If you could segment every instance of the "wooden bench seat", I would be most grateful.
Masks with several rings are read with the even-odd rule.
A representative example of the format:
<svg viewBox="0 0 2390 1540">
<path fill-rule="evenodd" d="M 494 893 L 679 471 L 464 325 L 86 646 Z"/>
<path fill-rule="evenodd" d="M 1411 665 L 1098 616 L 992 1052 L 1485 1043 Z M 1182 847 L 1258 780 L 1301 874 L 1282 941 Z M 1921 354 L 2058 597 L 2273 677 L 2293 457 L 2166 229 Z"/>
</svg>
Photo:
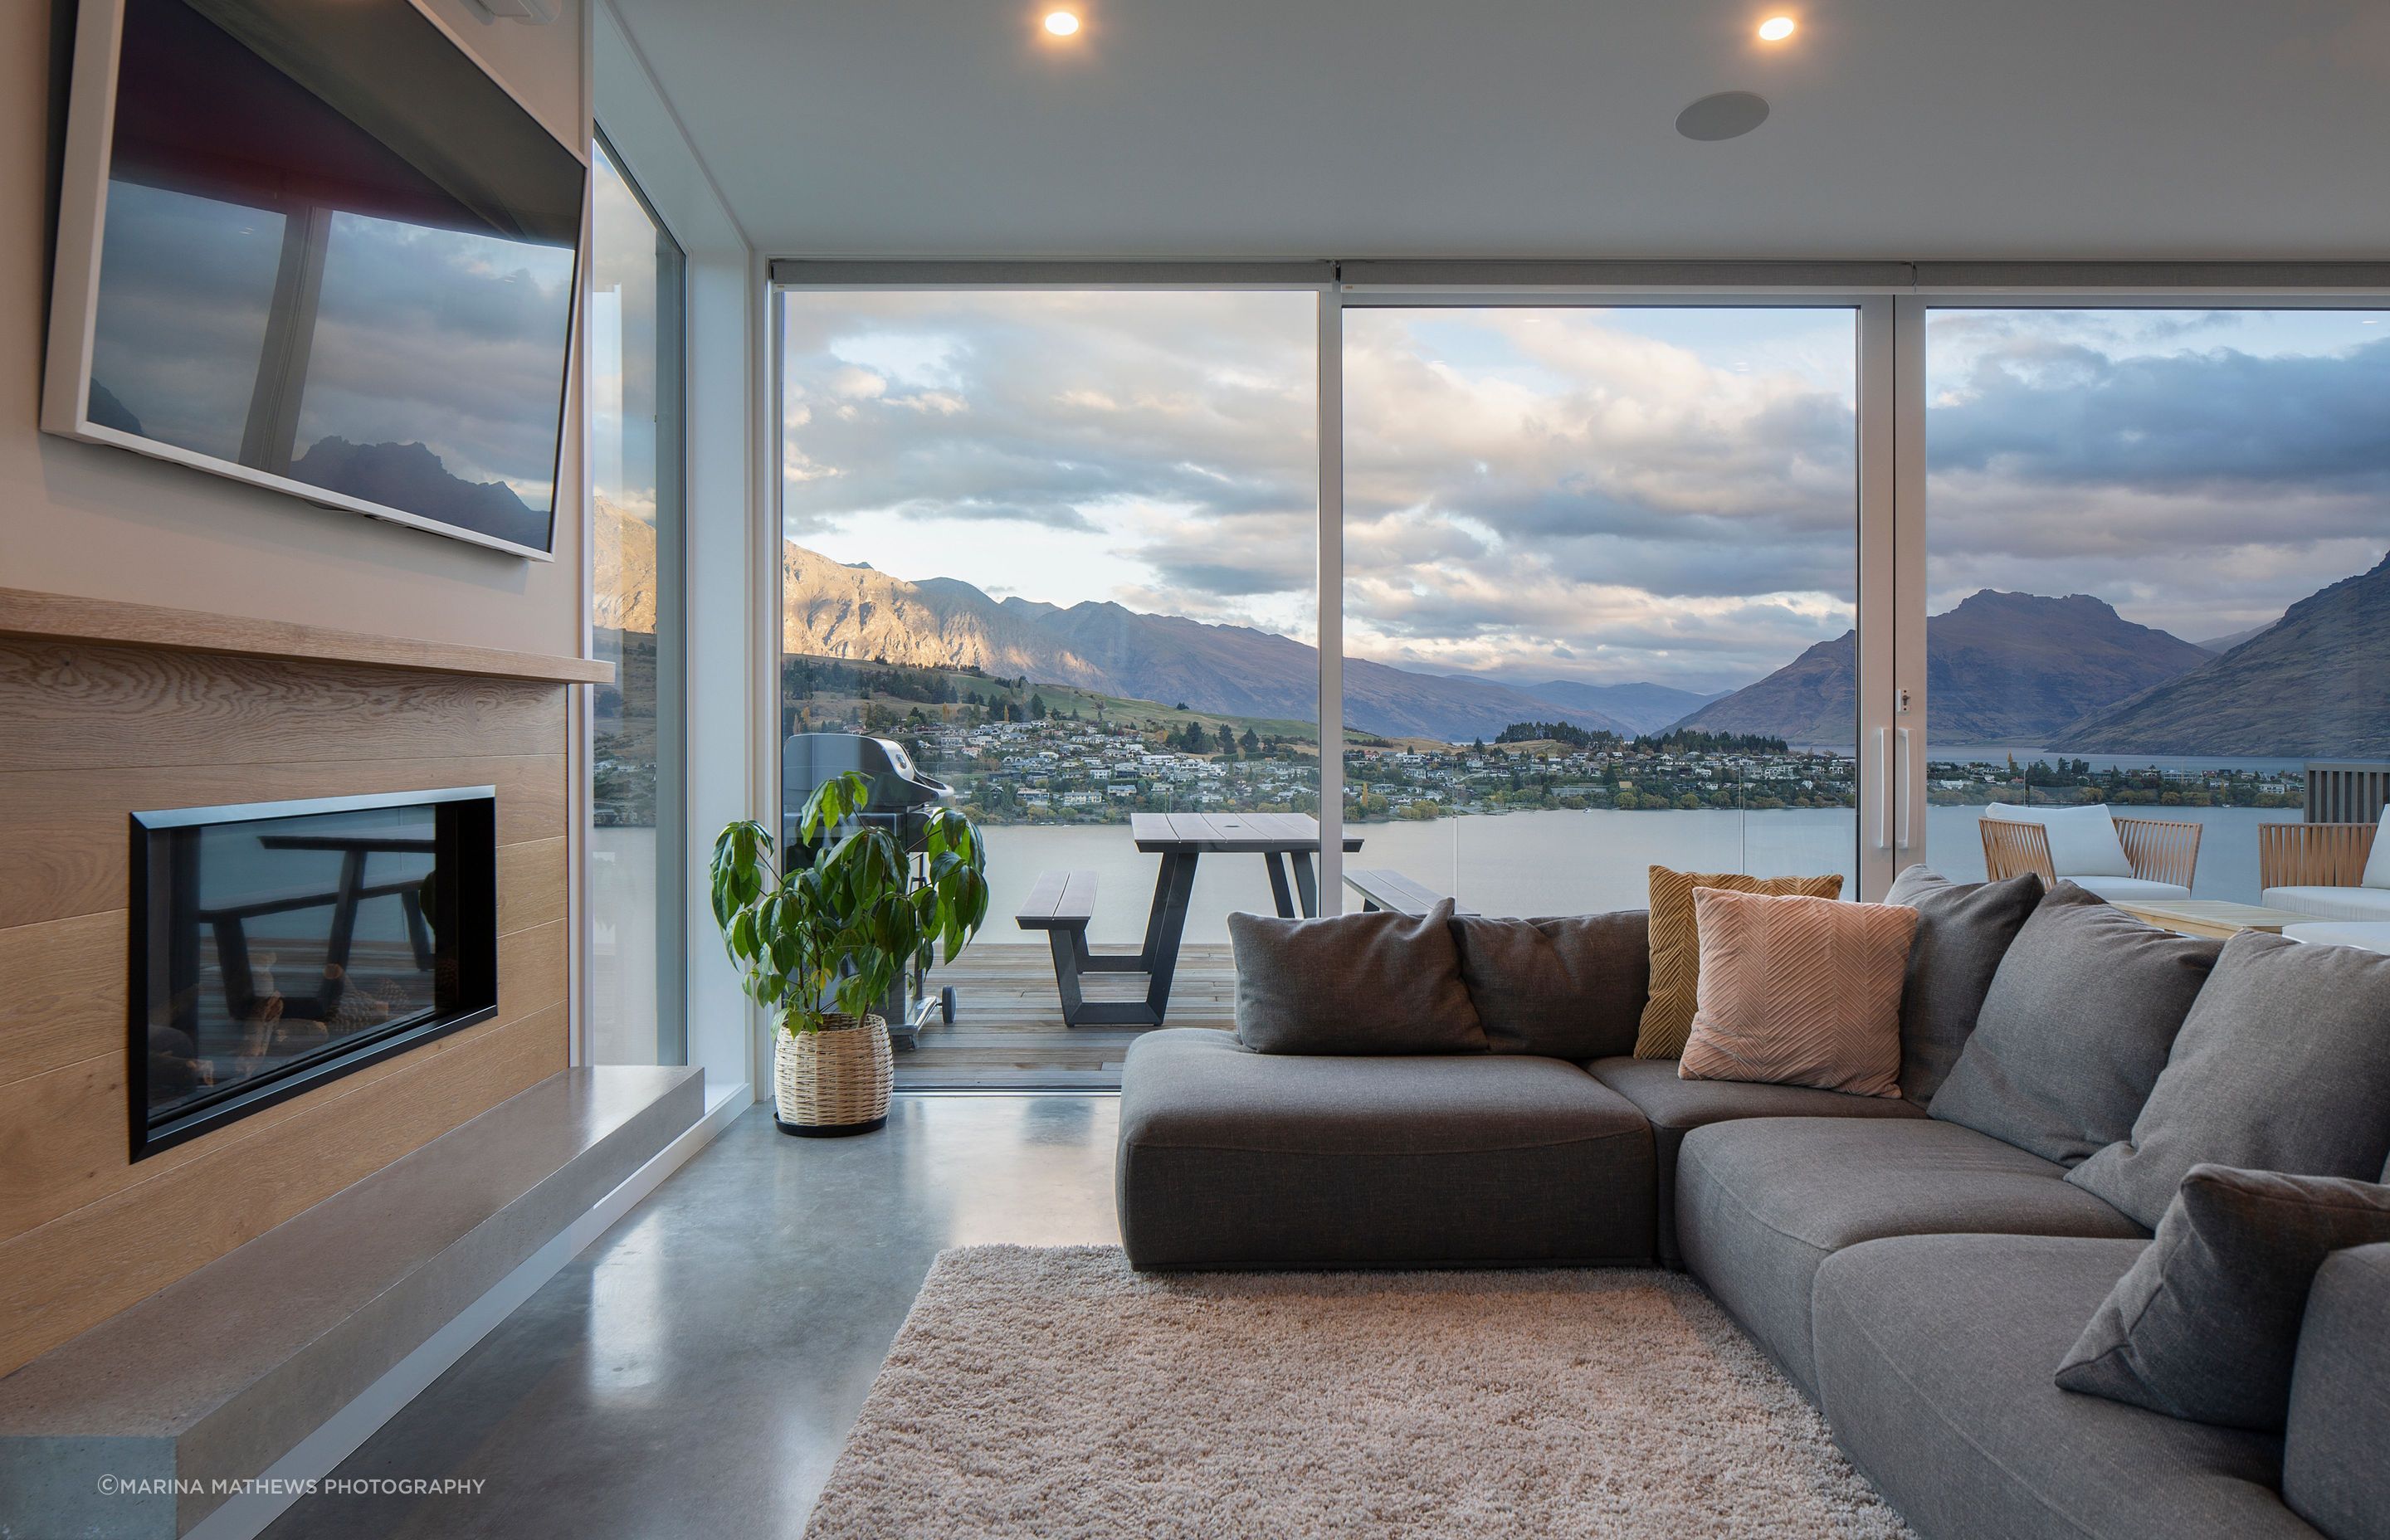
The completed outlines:
<svg viewBox="0 0 2390 1540">
<path fill-rule="evenodd" d="M 1020 929 L 1083 932 L 1093 918 L 1098 876 L 1093 870 L 1043 871 L 1016 918 Z"/>
<path fill-rule="evenodd" d="M 1445 896 L 1394 870 L 1387 868 L 1345 869 L 1343 881 L 1362 898 L 1364 912 L 1382 910 L 1415 916 L 1427 915 Z M 1456 910 L 1460 913 L 1474 913 L 1468 910 Z"/>
<path fill-rule="evenodd" d="M 1091 870 L 1052 870 L 1042 872 L 1016 916 L 1016 924 L 1024 930 L 1043 930 L 1048 935 L 1065 1025 L 1160 1025 L 1168 984 L 1167 975 L 1152 980 L 1150 961 L 1141 955 L 1095 955 L 1086 944 L 1086 930 L 1094 916 L 1099 875 Z M 1083 996 L 1082 975 L 1093 972 L 1150 974 L 1148 999 L 1089 1001 Z"/>
</svg>

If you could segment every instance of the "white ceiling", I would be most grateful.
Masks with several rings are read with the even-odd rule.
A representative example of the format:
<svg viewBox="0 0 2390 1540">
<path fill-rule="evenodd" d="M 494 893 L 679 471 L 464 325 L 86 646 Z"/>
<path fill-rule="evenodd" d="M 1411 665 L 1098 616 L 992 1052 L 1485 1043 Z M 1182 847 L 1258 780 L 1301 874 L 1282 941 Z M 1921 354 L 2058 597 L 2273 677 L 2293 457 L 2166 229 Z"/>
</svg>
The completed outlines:
<svg viewBox="0 0 2390 1540">
<path fill-rule="evenodd" d="M 1068 0 L 1087 20 L 1074 46 L 1047 44 L 1036 0 L 612 0 L 749 234 L 767 254 L 796 256 L 1435 256 L 1998 259 L 2390 258 L 2390 0 Z M 1676 114 L 1696 97 L 1729 87 L 1758 91 L 1775 110 L 1749 137 L 1704 145 L 1674 133 Z M 1752 29 L 1780 11 L 1805 23 L 1789 46 L 1758 45 Z"/>
</svg>

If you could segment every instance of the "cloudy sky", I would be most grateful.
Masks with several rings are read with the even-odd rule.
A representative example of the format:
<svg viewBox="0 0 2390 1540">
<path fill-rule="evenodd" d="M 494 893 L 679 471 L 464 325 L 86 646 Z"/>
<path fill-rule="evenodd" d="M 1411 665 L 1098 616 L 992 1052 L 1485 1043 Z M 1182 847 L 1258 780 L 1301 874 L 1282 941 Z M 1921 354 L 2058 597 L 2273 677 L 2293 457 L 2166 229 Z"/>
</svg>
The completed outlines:
<svg viewBox="0 0 2390 1540">
<path fill-rule="evenodd" d="M 1929 326 L 1929 604 L 1937 611 L 1981 587 L 2101 597 L 2138 622 L 2200 641 L 2268 623 L 2300 597 L 2378 564 L 2390 550 L 2390 312 L 1937 312 Z"/>
<path fill-rule="evenodd" d="M 1847 310 L 1361 310 L 1346 314 L 1347 640 L 1351 652 L 1420 669 L 1724 688 L 1750 681 L 1851 625 L 1855 588 L 1855 321 Z M 784 468 L 789 535 L 839 559 L 1065 604 L 1091 598 L 1306 635 L 1313 612 L 1313 302 L 1307 294 L 789 294 L 786 304 Z M 2390 545 L 2390 339 L 2371 314 L 1947 314 L 1931 329 L 1931 607 L 1938 611 L 1980 587 L 2100 594 L 2133 619 L 2202 639 L 2271 620 L 2288 602 L 2375 563 Z"/>
</svg>

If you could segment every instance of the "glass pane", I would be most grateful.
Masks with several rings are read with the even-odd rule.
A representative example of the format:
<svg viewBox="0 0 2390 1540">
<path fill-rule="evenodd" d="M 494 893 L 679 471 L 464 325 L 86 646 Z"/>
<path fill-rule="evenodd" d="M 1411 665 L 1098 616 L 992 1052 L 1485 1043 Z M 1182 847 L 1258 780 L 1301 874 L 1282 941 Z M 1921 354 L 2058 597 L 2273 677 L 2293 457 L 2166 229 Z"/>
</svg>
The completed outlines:
<svg viewBox="0 0 2390 1540">
<path fill-rule="evenodd" d="M 1641 906 L 1650 866 L 1762 875 L 1841 873 L 1856 897 L 1857 314 L 1848 309 L 1348 309 L 1345 315 L 1346 815 L 1367 843 L 1356 865 L 1395 868 L 1484 914 L 1556 915 Z"/>
<path fill-rule="evenodd" d="M 2358 887 L 2358 871 L 2266 874 L 2259 825 L 2373 820 L 2381 784 L 2343 764 L 2390 761 L 2390 316 L 2370 311 L 1934 310 L 1928 326 L 1930 835 L 1933 863 L 1954 877 L 1981 878 L 1987 854 L 1978 822 L 1993 803 L 2022 813 L 2103 805 L 2121 833 L 2082 841 L 2041 831 L 2055 869 L 2114 898 L 2181 896 L 2255 903 L 2269 886 Z M 2306 806 L 2310 774 L 2324 787 L 2371 785 L 2365 798 Z M 2277 906 L 2345 918 L 2330 892 L 2306 892 Z"/>
<path fill-rule="evenodd" d="M 135 813 L 133 822 L 132 991 L 142 1046 L 130 1063 L 135 1160 L 263 1107 L 265 1095 L 288 1093 L 360 1067 L 373 1055 L 490 1017 L 497 1005 L 494 802 L 486 795 L 432 792 L 379 805 L 291 812 L 289 803 Z"/>
<path fill-rule="evenodd" d="M 109 184 L 101 269 L 102 297 L 95 323 L 93 378 L 87 410 L 92 422 L 230 461 L 240 457 L 282 258 L 284 218 L 272 210 L 116 179 Z"/>
<path fill-rule="evenodd" d="M 785 811 L 791 819 L 839 748 L 816 734 L 889 738 L 984 828 L 993 901 L 986 929 L 953 971 L 959 1013 L 898 1059 L 899 1084 L 1116 1084 L 1122 1032 L 1063 1028 L 1047 940 L 1013 918 L 1046 871 L 1094 872 L 1099 893 L 1087 936 L 1099 949 L 1136 947 L 1146 934 L 1163 857 L 1132 842 L 1135 814 L 1315 814 L 1317 805 L 1315 296 L 1305 293 L 1045 292 L 1004 293 L 786 292 L 783 296 L 784 533 L 781 686 Z M 1197 862 L 1169 1020 L 1227 1024 L 1204 969 L 1225 967 L 1226 914 L 1275 904 L 1265 860 L 1246 853 Z M 1099 983 L 1144 998 L 1145 975 L 1113 974 Z"/>
<path fill-rule="evenodd" d="M 574 253 L 566 248 L 347 212 L 329 215 L 316 311 L 289 476 L 541 550 L 547 549 L 560 418 L 555 409 L 558 358 L 550 333 L 572 282 Z"/>
<path fill-rule="evenodd" d="M 149 1112 L 152 1122 L 199 1100 L 433 1010 L 440 983 L 432 930 L 438 908 L 424 902 L 437 848 L 435 807 L 422 806 L 247 821 L 172 830 L 161 835 L 161 866 L 176 875 L 158 884 L 147 925 L 162 939 L 161 954 L 189 951 L 198 964 L 188 988 L 170 992 L 171 969 L 151 981 Z"/>
<path fill-rule="evenodd" d="M 685 1059 L 680 795 L 682 735 L 680 562 L 682 537 L 679 458 L 681 263 L 680 252 L 601 144 L 594 155 L 593 273 L 590 322 L 594 596 L 593 635 L 598 656 L 617 664 L 617 681 L 594 691 L 590 868 L 592 942 L 591 1058 L 597 1063 L 677 1063 Z"/>
</svg>

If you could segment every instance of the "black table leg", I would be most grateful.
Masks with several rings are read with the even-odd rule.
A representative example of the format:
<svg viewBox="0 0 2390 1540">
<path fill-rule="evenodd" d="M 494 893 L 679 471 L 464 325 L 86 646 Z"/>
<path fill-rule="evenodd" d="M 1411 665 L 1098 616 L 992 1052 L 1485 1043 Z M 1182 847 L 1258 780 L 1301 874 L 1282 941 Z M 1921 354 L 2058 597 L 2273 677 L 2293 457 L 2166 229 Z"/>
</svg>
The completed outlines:
<svg viewBox="0 0 2390 1540">
<path fill-rule="evenodd" d="M 1304 918 L 1317 918 L 1319 912 L 1317 877 L 1311 854 L 1308 851 L 1297 850 L 1290 853 L 1296 892 L 1300 901 L 1302 913 Z"/>
<path fill-rule="evenodd" d="M 1268 851 L 1264 853 L 1277 912 L 1279 918 L 1296 918 L 1296 911 L 1285 867 L 1279 852 Z"/>
<path fill-rule="evenodd" d="M 1157 942 L 1167 927 L 1167 915 L 1176 887 L 1179 865 L 1184 862 L 1191 866 L 1194 856 L 1166 851 L 1160 855 L 1154 890 L 1138 954 L 1133 958 L 1119 958 L 1120 970 L 1151 973 L 1155 966 Z M 1184 897 L 1178 900 L 1183 910 Z M 1183 912 L 1179 923 L 1183 928 Z"/>
<path fill-rule="evenodd" d="M 1156 1026 L 1163 1021 L 1181 944 L 1198 859 L 1195 852 L 1165 853 L 1158 879 L 1155 907 L 1145 945 L 1149 977 L 1148 1005 Z"/>
</svg>

